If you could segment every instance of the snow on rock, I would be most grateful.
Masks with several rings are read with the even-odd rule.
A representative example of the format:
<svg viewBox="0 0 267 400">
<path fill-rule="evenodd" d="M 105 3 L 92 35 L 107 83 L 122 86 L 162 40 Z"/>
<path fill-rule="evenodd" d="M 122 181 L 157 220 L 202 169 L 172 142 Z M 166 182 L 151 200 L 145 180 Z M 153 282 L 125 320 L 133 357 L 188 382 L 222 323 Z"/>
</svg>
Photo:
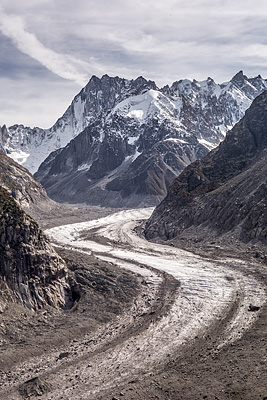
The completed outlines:
<svg viewBox="0 0 267 400">
<path fill-rule="evenodd" d="M 155 126 L 155 120 L 161 129 L 153 130 L 153 136 L 158 135 L 158 140 L 162 140 L 162 132 L 171 131 L 170 137 L 183 140 L 184 136 L 196 138 L 195 143 L 203 144 L 208 149 L 217 146 L 224 137 L 226 132 L 242 117 L 254 98 L 267 88 L 267 81 L 260 76 L 253 78 L 248 78 L 241 71 L 228 82 L 217 84 L 210 78 L 200 82 L 186 79 L 175 82 L 170 86 L 159 89 L 154 82 L 148 81 L 142 77 L 132 80 L 128 80 L 117 77 L 112 78 L 105 74 L 101 79 L 93 76 L 87 84 L 74 99 L 64 114 L 50 129 L 32 128 L 16 125 L 8 128 L 2 127 L 0 134 L 0 144 L 7 154 L 34 173 L 49 154 L 64 147 L 87 127 L 97 124 L 100 133 L 99 142 L 105 142 L 106 132 L 104 128 L 107 124 L 114 125 L 110 130 L 113 136 L 128 137 L 128 143 L 132 145 L 139 136 L 138 131 L 140 126 Z M 124 128 L 120 128 L 123 122 Z"/>
<path fill-rule="evenodd" d="M 134 118 L 136 120 L 140 123 L 144 122 L 149 118 L 156 117 L 160 119 L 158 120 L 163 120 L 167 118 L 174 119 L 179 111 L 180 110 L 176 108 L 179 103 L 177 105 L 161 93 L 155 90 L 150 90 L 145 93 L 137 96 L 133 96 L 121 102 L 116 106 L 112 112 L 114 114 L 120 115 L 124 117 Z"/>
</svg>

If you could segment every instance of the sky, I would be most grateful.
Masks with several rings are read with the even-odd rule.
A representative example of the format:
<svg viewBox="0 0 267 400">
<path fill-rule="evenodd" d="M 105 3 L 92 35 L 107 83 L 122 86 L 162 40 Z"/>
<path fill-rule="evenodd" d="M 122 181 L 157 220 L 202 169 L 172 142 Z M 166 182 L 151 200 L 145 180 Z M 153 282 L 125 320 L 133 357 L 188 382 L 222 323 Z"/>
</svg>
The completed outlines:
<svg viewBox="0 0 267 400">
<path fill-rule="evenodd" d="M 148 79 L 154 80 L 159 87 L 181 79 L 189 79 L 204 80 L 210 76 L 218 83 L 228 81 L 241 69 L 249 77 L 260 75 L 267 79 L 267 4 L 265 0 L 169 0 L 44 0 L 0 0 L 0 126 L 19 124 L 49 128 L 64 112 L 74 97 L 89 80 L 92 75 L 101 76 L 105 74 L 130 79 L 134 79 L 141 75 Z"/>
</svg>

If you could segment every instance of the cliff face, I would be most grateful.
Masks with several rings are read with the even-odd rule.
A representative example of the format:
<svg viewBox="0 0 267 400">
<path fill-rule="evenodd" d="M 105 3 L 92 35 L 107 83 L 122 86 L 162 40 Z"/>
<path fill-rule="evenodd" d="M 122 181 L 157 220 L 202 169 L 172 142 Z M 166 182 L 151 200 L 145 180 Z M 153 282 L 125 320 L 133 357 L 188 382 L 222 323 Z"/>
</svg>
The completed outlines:
<svg viewBox="0 0 267 400">
<path fill-rule="evenodd" d="M 171 186 L 166 197 L 153 213 L 146 225 L 146 238 L 156 238 L 171 239 L 185 234 L 195 236 L 205 241 L 203 231 L 211 233 L 214 237 L 226 234 L 230 234 L 239 239 L 247 241 L 252 240 L 263 241 L 267 239 L 267 106 L 267 91 L 254 100 L 254 101 L 242 120 L 227 134 L 226 138 L 217 149 L 212 151 L 200 161 L 194 162 L 184 170 Z"/>
<path fill-rule="evenodd" d="M 47 306 L 51 306 L 57 308 L 67 308 L 71 303 L 71 291 L 68 281 L 68 273 L 67 268 L 64 262 L 57 254 L 34 220 L 27 216 L 10 195 L 4 188 L 0 187 L 0 294 L 0 306 L 4 304 L 6 300 L 18 301 L 22 303 L 30 309 L 35 310 Z"/>
</svg>

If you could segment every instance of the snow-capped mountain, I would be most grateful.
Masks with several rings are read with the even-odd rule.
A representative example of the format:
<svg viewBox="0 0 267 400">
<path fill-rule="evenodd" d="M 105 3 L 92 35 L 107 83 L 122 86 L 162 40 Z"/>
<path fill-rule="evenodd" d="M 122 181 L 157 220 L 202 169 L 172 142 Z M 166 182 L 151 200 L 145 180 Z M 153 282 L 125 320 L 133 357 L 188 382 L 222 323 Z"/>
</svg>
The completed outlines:
<svg viewBox="0 0 267 400">
<path fill-rule="evenodd" d="M 49 129 L 43 129 L 36 127 L 32 129 L 21 125 L 15 125 L 8 128 L 4 125 L 0 131 L 0 143 L 4 148 L 6 153 L 16 161 L 24 166 L 32 173 L 36 172 L 40 165 L 50 153 L 64 147 L 75 137 L 80 133 L 91 123 L 97 120 L 112 109 L 112 107 L 123 99 L 138 94 L 140 90 L 144 90 L 157 87 L 154 82 L 148 81 L 141 77 L 134 80 L 128 80 L 120 78 L 111 78 L 105 75 L 101 80 L 94 76 L 91 78 L 89 82 L 73 100 L 71 104 L 61 118 Z"/>
<path fill-rule="evenodd" d="M 2 130 L 2 144 L 8 154 L 33 172 L 43 163 L 36 174 L 52 197 L 60 201 L 83 201 L 89 203 L 107 205 L 129 205 L 154 204 L 166 194 L 166 190 L 171 181 L 191 162 L 202 157 L 211 149 L 217 146 L 224 137 L 226 132 L 242 117 L 254 98 L 267 88 L 267 81 L 259 76 L 249 79 L 241 71 L 228 82 L 218 85 L 210 78 L 202 82 L 186 80 L 181 80 L 161 89 L 153 82 L 140 77 L 135 80 L 128 80 L 117 77 L 113 78 L 105 75 L 100 79 L 93 76 L 85 88 L 76 96 L 68 109 L 52 128 L 45 130 L 37 128 L 31 130 L 18 125 Z"/>
</svg>

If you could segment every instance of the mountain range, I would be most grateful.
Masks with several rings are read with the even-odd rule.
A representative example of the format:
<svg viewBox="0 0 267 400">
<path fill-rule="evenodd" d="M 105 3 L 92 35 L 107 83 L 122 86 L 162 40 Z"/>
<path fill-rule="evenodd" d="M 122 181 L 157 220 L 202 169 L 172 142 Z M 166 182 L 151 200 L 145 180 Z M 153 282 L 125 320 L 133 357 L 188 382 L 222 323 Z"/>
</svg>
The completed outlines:
<svg viewBox="0 0 267 400">
<path fill-rule="evenodd" d="M 160 238 L 165 240 L 184 237 L 200 240 L 214 239 L 222 237 L 266 245 L 267 235 L 267 118 L 267 90 L 255 99 L 245 115 L 226 136 L 224 141 L 201 160 L 196 161 L 190 165 L 177 177 L 169 188 L 167 196 L 156 208 L 146 225 L 145 233 L 148 239 Z"/>
<path fill-rule="evenodd" d="M 223 140 L 227 131 L 233 127 L 242 117 L 255 98 L 267 88 L 267 81 L 260 76 L 248 78 L 241 71 L 228 82 L 217 84 L 210 78 L 202 82 L 186 80 L 181 80 L 159 89 L 155 82 L 140 77 L 134 80 L 130 80 L 104 75 L 101 79 L 93 76 L 88 83 L 74 99 L 62 117 L 48 130 L 37 128 L 31 129 L 18 124 L 8 128 L 2 126 L 0 134 L 0 143 L 6 153 L 30 170 L 43 185 L 50 197 L 59 202 L 82 203 L 106 206 L 126 206 L 130 207 L 154 205 L 164 198 L 168 187 L 175 178 L 190 163 L 202 158 Z"/>
</svg>

